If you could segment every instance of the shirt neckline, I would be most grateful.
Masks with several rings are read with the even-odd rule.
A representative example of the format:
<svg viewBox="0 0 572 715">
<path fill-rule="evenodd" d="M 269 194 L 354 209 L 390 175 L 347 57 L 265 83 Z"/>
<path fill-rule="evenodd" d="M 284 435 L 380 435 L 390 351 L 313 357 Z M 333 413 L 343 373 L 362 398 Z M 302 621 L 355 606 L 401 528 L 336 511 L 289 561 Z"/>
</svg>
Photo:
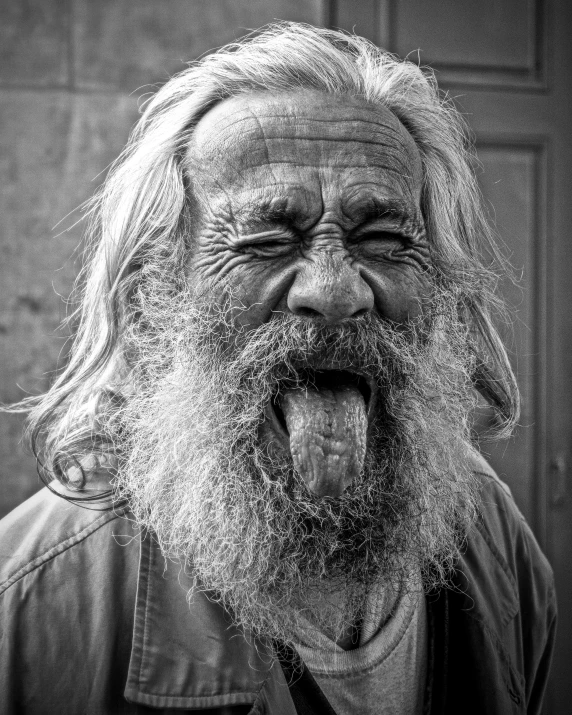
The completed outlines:
<svg viewBox="0 0 572 715">
<path fill-rule="evenodd" d="M 402 587 L 390 618 L 384 623 L 385 614 L 379 614 L 381 618 L 376 632 L 367 642 L 355 649 L 345 651 L 337 646 L 324 634 L 318 634 L 311 646 L 297 643 L 296 647 L 302 658 L 313 673 L 327 676 L 354 675 L 378 666 L 395 651 L 411 624 L 419 608 L 424 607 L 425 596 L 420 584 L 419 587 Z M 323 648 L 327 641 L 335 647 Z"/>
</svg>

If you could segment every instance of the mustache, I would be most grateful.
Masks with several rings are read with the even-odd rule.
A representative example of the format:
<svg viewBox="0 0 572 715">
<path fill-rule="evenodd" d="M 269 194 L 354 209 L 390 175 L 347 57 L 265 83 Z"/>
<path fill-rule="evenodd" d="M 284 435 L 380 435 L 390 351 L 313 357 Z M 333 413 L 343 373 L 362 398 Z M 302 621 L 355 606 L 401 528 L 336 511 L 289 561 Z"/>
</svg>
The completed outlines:
<svg viewBox="0 0 572 715">
<path fill-rule="evenodd" d="M 279 312 L 268 322 L 249 330 L 236 330 L 229 322 L 212 321 L 201 329 L 198 341 L 202 348 L 221 368 L 236 371 L 245 379 L 263 375 L 276 382 L 290 382 L 293 387 L 308 381 L 307 369 L 351 370 L 375 377 L 389 379 L 392 366 L 399 365 L 404 373 L 415 369 L 416 361 L 426 342 L 426 334 L 419 322 L 403 327 L 398 327 L 379 317 L 371 314 L 336 324 L 329 324 Z M 191 339 L 196 347 L 197 342 L 195 333 Z"/>
</svg>

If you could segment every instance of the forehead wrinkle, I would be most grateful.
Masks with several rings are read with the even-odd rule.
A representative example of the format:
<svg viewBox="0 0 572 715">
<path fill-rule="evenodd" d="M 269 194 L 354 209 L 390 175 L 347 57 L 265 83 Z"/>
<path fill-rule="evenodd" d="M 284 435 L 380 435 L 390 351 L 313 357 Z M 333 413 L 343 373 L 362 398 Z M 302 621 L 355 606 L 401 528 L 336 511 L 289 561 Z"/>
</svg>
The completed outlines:
<svg viewBox="0 0 572 715">
<path fill-rule="evenodd" d="M 327 120 L 333 128 L 332 133 L 315 134 L 309 133 L 296 133 L 299 128 L 306 128 L 312 131 L 314 125 L 321 122 L 309 120 L 303 124 L 297 122 L 293 125 L 281 126 L 279 131 L 274 127 L 265 127 L 260 118 L 254 114 L 252 118 L 260 132 L 259 136 L 264 142 L 267 154 L 269 150 L 269 144 L 275 143 L 279 146 L 286 141 L 314 143 L 342 143 L 346 146 L 352 144 L 377 147 L 385 152 L 397 156 L 401 155 L 408 161 L 416 162 L 417 158 L 414 152 L 416 148 L 411 137 L 389 127 L 380 126 L 372 122 L 362 123 L 375 126 L 377 136 L 372 137 L 370 132 L 359 131 L 360 120 L 356 120 L 344 122 L 352 125 L 352 133 L 346 133 L 334 132 L 341 122 Z M 249 135 L 256 134 L 252 130 Z M 326 119 L 321 121 L 326 125 Z"/>
<path fill-rule="evenodd" d="M 245 102 L 248 109 L 256 108 L 258 116 L 288 119 L 293 118 L 327 123 L 331 122 L 329 117 L 323 118 L 315 115 L 315 107 L 320 105 L 336 112 L 338 116 L 336 121 L 341 122 L 347 121 L 351 122 L 356 120 L 356 112 L 372 115 L 372 120 L 360 116 L 360 121 L 381 126 L 394 127 L 410 136 L 408 131 L 399 118 L 391 109 L 381 102 L 375 103 L 362 97 L 348 93 L 333 93 L 316 90 L 301 90 L 296 91 L 268 92 L 247 92 L 230 98 L 218 104 L 213 111 L 225 103 L 239 103 L 238 113 L 245 110 Z M 300 103 L 299 98 L 306 99 Z"/>
<path fill-rule="evenodd" d="M 412 137 L 405 127 L 396 118 L 396 121 L 400 123 L 396 126 L 380 123 L 380 121 L 369 120 L 361 118 L 338 118 L 334 120 L 317 117 L 302 117 L 294 114 L 287 115 L 270 114 L 266 116 L 262 115 L 256 115 L 257 120 L 264 119 L 295 119 L 294 127 L 309 127 L 314 124 L 324 124 L 322 125 L 336 128 L 340 125 L 349 124 L 355 129 L 356 125 L 361 125 L 374 127 L 377 133 L 387 135 L 396 141 L 399 145 L 405 149 L 409 149 L 412 145 L 416 146 Z M 280 139 L 282 135 L 270 136 L 265 132 L 265 137 L 273 139 Z M 342 138 L 346 137 L 347 133 L 341 137 Z"/>
<path fill-rule="evenodd" d="M 200 170 L 197 183 L 205 190 L 201 192 L 206 198 L 209 191 L 217 193 L 228 203 L 239 200 L 239 193 L 276 186 L 278 195 L 283 190 L 297 192 L 302 185 L 312 182 L 321 200 L 332 191 L 344 191 L 349 182 L 371 183 L 391 195 L 411 198 L 414 205 L 422 176 L 421 158 L 413 138 L 391 110 L 364 102 L 349 104 L 320 101 L 313 107 L 311 102 L 302 102 L 294 94 L 293 98 L 287 95 L 272 103 L 260 100 L 244 102 L 200 128 L 189 144 L 187 164 L 195 163 Z M 331 116 L 325 116 L 331 109 Z"/>
<path fill-rule="evenodd" d="M 382 163 L 381 158 L 374 162 L 370 162 L 367 166 L 358 166 L 346 169 L 343 183 L 341 187 L 341 204 L 347 205 L 368 201 L 370 197 L 380 196 L 379 200 L 387 201 L 394 200 L 402 201 L 409 206 L 411 210 L 416 210 L 419 188 L 408 164 L 402 164 L 398 166 Z M 335 172 L 336 166 L 329 169 Z M 324 177 L 327 170 L 323 170 Z"/>
<path fill-rule="evenodd" d="M 211 138 L 207 136 L 206 151 L 201 147 L 201 142 L 195 142 L 190 155 L 196 156 L 197 153 L 201 155 L 200 163 L 203 167 L 207 163 L 221 166 L 220 156 L 223 151 L 223 163 L 230 167 L 235 175 L 245 180 L 245 174 L 249 169 L 264 166 L 270 170 L 274 183 L 279 183 L 279 179 L 274 174 L 272 163 L 283 163 L 270 158 L 265 128 L 251 107 L 247 105 L 242 116 L 230 115 L 230 121 L 221 131 Z M 225 137 L 225 129 L 229 130 L 242 123 L 247 123 L 248 129 L 244 131 L 241 138 L 247 135 L 255 136 L 256 144 L 254 148 L 248 140 L 238 143 L 241 148 L 238 152 L 233 150 L 237 143 L 232 132 L 227 132 Z M 249 164 L 245 163 L 245 157 L 252 157 L 253 161 Z M 279 138 L 283 140 L 288 138 L 283 135 Z M 222 117 L 222 122 L 229 117 Z M 226 167 L 223 174 L 228 174 Z M 224 151 L 226 147 L 229 151 Z M 213 153 L 214 157 L 210 157 Z"/>
<path fill-rule="evenodd" d="M 243 151 L 237 154 L 231 151 L 225 151 L 218 143 L 222 138 L 218 135 L 206 140 L 206 150 L 197 142 L 192 140 L 187 150 L 184 163 L 192 183 L 192 174 L 193 170 L 201 173 L 203 178 L 207 178 L 216 188 L 225 193 L 227 193 L 221 181 L 213 172 L 216 172 L 216 167 L 221 167 L 220 157 L 222 152 L 224 157 L 222 179 L 227 177 L 230 169 L 234 175 L 246 181 L 246 173 L 250 167 L 244 165 L 242 160 L 244 155 Z M 228 148 L 232 146 L 231 137 L 229 137 Z"/>
<path fill-rule="evenodd" d="M 325 176 L 330 172 L 342 169 L 349 172 L 370 171 L 378 171 L 398 177 L 400 185 L 407 180 L 414 181 L 415 175 L 415 169 L 400 152 L 382 152 L 377 156 L 357 156 L 358 152 L 350 152 L 351 164 L 344 160 L 344 152 L 338 152 L 339 158 L 328 165 L 320 166 L 313 156 L 298 155 L 292 158 L 280 158 L 272 156 L 265 142 L 264 148 L 243 152 L 235 158 L 226 154 L 224 160 L 225 165 L 224 176 L 229 176 L 229 168 L 235 177 L 240 177 L 244 182 L 248 182 L 248 176 L 253 172 L 266 169 L 270 174 L 269 180 L 278 185 L 284 183 L 284 178 L 277 175 L 274 169 L 281 166 L 287 167 L 291 165 L 294 169 L 307 168 L 315 169 L 317 175 Z M 207 167 L 213 163 L 203 160 L 195 166 L 214 182 L 214 177 Z M 347 144 L 355 144 L 357 149 L 362 142 L 356 141 Z M 299 140 L 300 145 L 314 140 Z M 365 159 L 365 163 L 359 163 Z"/>
<path fill-rule="evenodd" d="M 294 112 L 285 114 L 281 114 L 277 112 L 259 113 L 255 113 L 253 107 L 247 107 L 241 111 L 249 113 L 246 116 L 236 116 L 240 114 L 228 115 L 219 120 L 221 124 L 225 118 L 230 120 L 226 126 L 223 125 L 223 129 L 230 128 L 235 124 L 247 121 L 252 118 L 260 125 L 260 120 L 272 120 L 277 119 L 294 120 L 294 126 L 303 126 L 315 124 L 321 124 L 334 127 L 343 124 L 356 124 L 371 125 L 381 132 L 386 131 L 396 136 L 401 140 L 406 140 L 407 136 L 412 139 L 410 134 L 401 122 L 395 117 L 396 126 L 381 122 L 379 117 L 375 120 L 371 120 L 360 117 L 339 117 L 335 119 L 301 115 Z"/>
<path fill-rule="evenodd" d="M 214 196 L 208 197 L 208 189 L 200 182 L 192 182 L 197 198 L 205 205 L 217 206 L 218 210 L 225 209 L 229 218 L 238 221 L 275 218 L 280 214 L 281 219 L 289 215 L 293 218 L 299 217 L 306 218 L 309 213 L 303 209 L 313 205 L 324 204 L 323 188 L 326 181 L 317 180 L 316 186 L 318 192 L 311 190 L 307 184 L 278 178 L 273 172 L 273 180 L 264 184 L 264 192 L 277 188 L 277 192 L 288 191 L 283 195 L 278 194 L 252 197 L 246 187 L 241 193 L 245 200 L 236 202 L 240 195 L 232 195 L 224 184 L 205 169 L 206 173 L 222 200 L 222 204 L 217 201 L 213 202 Z M 379 192 L 388 181 L 371 180 L 364 183 L 363 176 L 358 175 L 365 167 L 356 168 L 355 185 L 346 182 L 340 200 L 340 209 L 342 214 L 352 219 L 356 214 L 368 212 L 372 219 L 386 215 L 389 211 L 415 217 L 417 221 L 422 223 L 412 187 L 407 179 L 411 177 L 397 171 L 392 167 L 376 166 L 367 166 L 366 171 L 371 174 L 382 168 L 388 174 L 397 175 L 398 181 L 393 185 L 385 188 L 394 195 L 388 194 L 381 198 L 371 196 L 370 191 Z M 336 166 L 323 168 L 317 175 L 335 171 Z M 363 204 L 366 208 L 362 210 L 359 204 Z M 400 196 L 395 195 L 396 190 Z M 368 206 L 373 208 L 368 211 Z"/>
<path fill-rule="evenodd" d="M 217 118 L 216 117 L 207 124 L 205 120 L 209 118 L 210 111 L 200 120 L 192 134 L 189 146 L 188 151 L 209 149 L 214 149 L 217 153 L 220 149 L 219 142 L 223 142 L 232 143 L 233 134 L 228 131 L 244 122 L 252 125 L 253 116 L 249 107 L 246 107 L 246 115 L 244 110 L 231 114 L 227 114 Z M 250 134 L 255 133 L 251 129 L 243 133 Z M 204 123 L 204 127 L 200 125 Z"/>
<path fill-rule="evenodd" d="M 267 165 L 271 172 L 274 183 L 278 183 L 278 178 L 274 172 L 273 163 L 270 159 L 269 148 L 265 130 L 258 116 L 253 111 L 252 107 L 248 106 L 246 110 L 250 113 L 251 117 L 255 122 L 262 136 L 262 140 L 264 145 L 264 154 Z"/>
<path fill-rule="evenodd" d="M 273 104 L 258 97 L 253 102 L 238 108 L 236 112 L 216 117 L 210 126 L 206 124 L 207 136 L 203 148 L 219 153 L 222 142 L 223 148 L 235 146 L 235 128 L 242 123 L 251 125 L 241 130 L 244 136 L 253 135 L 258 136 L 265 141 L 307 138 L 311 140 L 314 137 L 301 137 L 296 135 L 296 130 L 310 129 L 317 124 L 331 127 L 335 137 L 329 134 L 315 139 L 325 141 L 348 141 L 348 134 L 339 136 L 336 130 L 339 125 L 351 124 L 353 129 L 352 134 L 361 133 L 356 130 L 356 126 L 362 125 L 389 139 L 387 143 L 370 139 L 363 139 L 364 143 L 378 144 L 388 148 L 398 147 L 406 152 L 410 158 L 415 160 L 417 147 L 411 135 L 396 115 L 384 105 L 371 105 L 365 101 L 352 106 L 335 105 L 338 115 L 335 119 L 321 117 L 307 112 L 305 107 L 294 106 L 291 111 L 278 109 L 277 102 Z M 285 120 L 289 123 L 280 126 L 280 134 L 276 135 L 267 133 L 274 127 L 264 127 L 264 120 L 276 121 Z M 194 136 L 193 145 L 198 148 L 203 141 L 200 121 Z M 372 118 L 354 115 L 357 109 L 370 114 Z M 215 133 L 207 130 L 220 127 Z M 338 116 L 342 111 L 350 116 Z M 292 129 L 293 136 L 289 136 L 288 129 Z M 381 109 L 385 110 L 386 118 L 382 114 Z M 263 111 L 254 111 L 259 108 Z"/>
</svg>

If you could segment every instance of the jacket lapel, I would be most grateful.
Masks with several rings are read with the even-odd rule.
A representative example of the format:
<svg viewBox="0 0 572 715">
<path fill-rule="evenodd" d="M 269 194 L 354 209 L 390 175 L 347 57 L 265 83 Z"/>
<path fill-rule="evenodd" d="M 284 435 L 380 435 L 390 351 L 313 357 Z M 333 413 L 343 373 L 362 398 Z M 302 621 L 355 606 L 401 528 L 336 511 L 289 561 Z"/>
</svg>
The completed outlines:
<svg viewBox="0 0 572 715">
<path fill-rule="evenodd" d="M 208 600 L 205 594 L 193 589 L 192 581 L 178 562 L 165 560 L 149 534 L 142 541 L 132 649 L 125 696 L 131 702 L 157 708 L 210 708 L 242 704 L 264 704 L 265 711 L 283 715 L 295 715 L 295 709 L 288 707 L 288 687 L 279 664 L 270 657 L 269 648 L 259 641 L 255 642 L 234 626 L 221 606 Z"/>
<path fill-rule="evenodd" d="M 519 611 L 518 596 L 514 580 L 504 559 L 496 547 L 486 519 L 480 519 L 474 526 L 458 564 L 450 587 L 427 596 L 429 636 L 428 676 L 425 712 L 434 715 L 446 715 L 461 711 L 467 714 L 507 715 L 525 712 L 524 684 L 504 644 L 511 640 L 506 633 Z"/>
</svg>

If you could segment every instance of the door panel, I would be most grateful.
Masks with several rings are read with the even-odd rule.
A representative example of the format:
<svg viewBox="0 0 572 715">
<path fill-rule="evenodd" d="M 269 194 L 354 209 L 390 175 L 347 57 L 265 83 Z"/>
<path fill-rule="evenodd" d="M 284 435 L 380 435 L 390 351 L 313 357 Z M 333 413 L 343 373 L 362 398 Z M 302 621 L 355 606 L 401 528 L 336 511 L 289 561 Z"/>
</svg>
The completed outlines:
<svg viewBox="0 0 572 715">
<path fill-rule="evenodd" d="M 478 0 L 458 0 L 446 2 L 439 0 L 402 0 L 394 5 L 394 48 L 402 57 L 419 47 L 422 51 L 422 62 L 437 69 L 439 79 L 459 83 L 507 86 L 512 85 L 535 88 L 544 81 L 544 61 L 543 10 L 541 0 Z"/>
<path fill-rule="evenodd" d="M 522 408 L 520 423 L 510 440 L 481 444 L 481 448 L 501 478 L 508 483 L 519 506 L 530 523 L 540 527 L 543 515 L 539 513 L 536 499 L 538 434 L 544 431 L 538 400 L 543 391 L 541 386 L 544 346 L 537 343 L 539 317 L 536 312 L 536 300 L 542 288 L 537 283 L 536 268 L 544 263 L 544 242 L 539 234 L 540 219 L 537 198 L 540 185 L 543 181 L 544 149 L 542 145 L 505 145 L 481 141 L 478 153 L 483 170 L 479 178 L 484 195 L 489 205 L 505 253 L 510 260 L 518 285 L 508 279 L 502 280 L 499 289 L 509 308 L 510 324 L 500 325 L 521 390 Z"/>
</svg>

